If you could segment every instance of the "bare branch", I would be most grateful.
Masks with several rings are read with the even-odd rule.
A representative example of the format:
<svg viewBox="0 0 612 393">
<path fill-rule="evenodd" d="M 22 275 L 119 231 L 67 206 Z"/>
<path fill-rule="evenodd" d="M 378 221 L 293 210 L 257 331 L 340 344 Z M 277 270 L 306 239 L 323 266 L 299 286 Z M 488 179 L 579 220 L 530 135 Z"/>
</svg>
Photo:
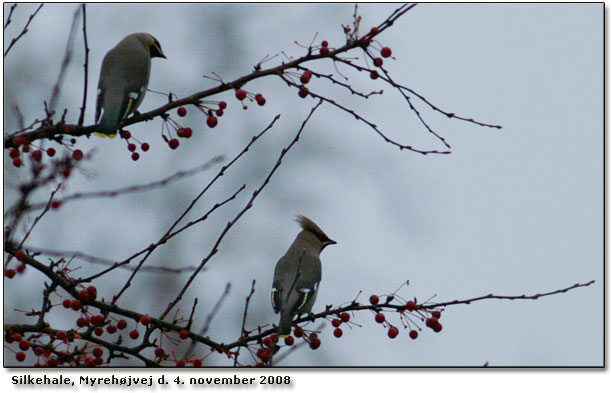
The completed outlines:
<svg viewBox="0 0 612 393">
<path fill-rule="evenodd" d="M 284 157 L 287 153 L 297 142 L 306 125 L 316 110 L 323 103 L 320 100 L 311 110 L 309 114 L 302 124 L 299 130 L 293 140 L 287 147 L 283 149 L 277 161 L 260 187 L 254 191 L 250 199 L 245 206 L 226 226 L 217 239 L 213 247 L 209 253 L 201 262 L 198 268 L 199 269 L 203 268 L 208 262 L 218 251 L 218 247 L 225 236 L 231 228 L 242 216 L 248 210 L 253 206 L 253 202 L 269 182 L 271 178 L 280 166 Z M 174 300 L 170 302 L 165 311 L 161 314 L 160 319 L 163 319 L 180 300 L 197 275 L 198 269 L 189 278 L 188 280 Z"/>
<path fill-rule="evenodd" d="M 87 38 L 86 25 L 86 4 L 84 3 L 82 4 L 83 24 L 82 29 L 83 33 L 84 47 L 85 56 L 84 63 L 84 77 L 83 96 L 82 105 L 79 117 L 78 124 L 80 126 L 82 126 L 84 122 L 84 117 L 87 99 L 88 79 L 88 62 L 89 50 Z"/>
<path fill-rule="evenodd" d="M 114 197 L 126 194 L 147 191 L 153 189 L 162 187 L 186 177 L 189 177 L 212 168 L 216 164 L 223 162 L 224 156 L 220 155 L 213 158 L 201 165 L 190 170 L 180 171 L 160 180 L 145 184 L 126 187 L 113 190 L 105 191 L 82 193 L 78 193 L 67 196 L 58 200 L 62 205 L 66 202 L 79 199 L 91 199 L 107 197 Z M 30 205 L 26 210 L 37 210 L 45 207 L 45 204 L 39 203 Z"/>
<path fill-rule="evenodd" d="M 81 13 L 81 9 L 77 8 L 74 13 L 72 22 L 67 42 L 66 50 L 64 56 L 56 83 L 53 88 L 48 111 L 48 117 L 52 116 L 55 112 L 57 103 L 65 76 L 66 71 L 71 61 L 77 26 Z"/>
<path fill-rule="evenodd" d="M 6 49 L 4 53 L 4 57 L 6 57 L 8 53 L 19 39 L 23 36 L 28 32 L 28 28 L 33 19 L 39 11 L 43 6 L 42 2 L 38 8 L 34 12 L 34 13 L 30 15 L 26 24 L 21 32 L 17 37 L 13 38 L 7 49 Z M 10 18 L 13 11 L 17 4 L 15 4 L 11 7 L 8 18 L 4 26 L 5 30 L 11 21 Z"/>
</svg>

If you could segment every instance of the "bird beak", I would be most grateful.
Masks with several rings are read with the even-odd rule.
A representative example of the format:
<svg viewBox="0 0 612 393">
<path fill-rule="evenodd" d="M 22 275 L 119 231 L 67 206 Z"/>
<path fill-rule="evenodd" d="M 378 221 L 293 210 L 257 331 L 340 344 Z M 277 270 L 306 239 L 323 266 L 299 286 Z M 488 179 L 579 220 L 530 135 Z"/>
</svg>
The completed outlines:
<svg viewBox="0 0 612 393">
<path fill-rule="evenodd" d="M 329 240 L 325 242 L 326 247 L 328 245 L 332 245 L 337 244 L 337 242 L 333 240 L 329 239 Z"/>
</svg>

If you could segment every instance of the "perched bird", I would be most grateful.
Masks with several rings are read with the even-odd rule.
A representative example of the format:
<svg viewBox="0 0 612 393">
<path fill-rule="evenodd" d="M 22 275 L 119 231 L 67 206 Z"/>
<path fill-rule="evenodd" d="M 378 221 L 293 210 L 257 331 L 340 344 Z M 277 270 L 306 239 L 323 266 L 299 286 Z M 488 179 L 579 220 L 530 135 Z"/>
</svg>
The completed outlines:
<svg viewBox="0 0 612 393">
<path fill-rule="evenodd" d="M 292 322 L 295 315 L 310 312 L 314 304 L 322 272 L 320 254 L 325 247 L 337 243 L 328 236 L 311 220 L 301 215 L 296 218 L 302 229 L 284 256 L 280 258 L 275 267 L 272 292 L 272 302 L 275 313 L 280 313 L 280 319 L 278 329 L 280 335 L 290 335 Z"/>
<path fill-rule="evenodd" d="M 96 133 L 102 136 L 116 136 L 118 124 L 135 111 L 143 100 L 148 86 L 151 66 L 151 58 L 156 57 L 166 58 L 159 42 L 151 35 L 147 33 L 136 33 L 127 36 L 105 55 L 103 60 L 99 79 L 95 120 L 100 119 Z"/>
</svg>

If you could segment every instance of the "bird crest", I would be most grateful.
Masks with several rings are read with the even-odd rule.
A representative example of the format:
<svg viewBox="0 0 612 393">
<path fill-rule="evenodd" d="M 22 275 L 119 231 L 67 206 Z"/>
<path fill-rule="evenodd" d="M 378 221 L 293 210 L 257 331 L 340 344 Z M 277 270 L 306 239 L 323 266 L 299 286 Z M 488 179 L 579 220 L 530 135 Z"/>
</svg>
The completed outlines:
<svg viewBox="0 0 612 393">
<path fill-rule="evenodd" d="M 302 215 L 298 215 L 296 220 L 299 224 L 303 230 L 313 233 L 316 237 L 320 239 L 321 241 L 330 240 L 328 236 L 324 233 L 320 227 L 308 218 Z"/>
</svg>

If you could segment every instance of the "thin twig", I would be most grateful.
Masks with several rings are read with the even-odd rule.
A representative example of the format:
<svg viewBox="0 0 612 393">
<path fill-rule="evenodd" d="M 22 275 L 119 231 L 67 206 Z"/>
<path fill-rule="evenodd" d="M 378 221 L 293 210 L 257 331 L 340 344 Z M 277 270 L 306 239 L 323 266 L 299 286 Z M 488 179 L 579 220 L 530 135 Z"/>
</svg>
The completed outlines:
<svg viewBox="0 0 612 393">
<path fill-rule="evenodd" d="M 257 280 L 253 279 L 251 288 L 249 293 L 245 301 L 245 305 L 240 332 L 241 337 L 246 333 L 245 328 L 245 327 L 250 301 L 255 291 L 255 287 L 256 281 Z M 233 367 L 236 367 L 238 359 L 240 347 L 239 345 L 235 352 L 234 358 L 234 362 Z"/>
<path fill-rule="evenodd" d="M 84 45 L 85 56 L 84 63 L 84 81 L 83 96 L 82 105 L 78 122 L 78 126 L 82 126 L 84 122 L 84 117 L 87 99 L 88 79 L 88 60 L 89 50 L 87 38 L 86 25 L 86 4 L 82 3 L 83 24 L 82 29 L 83 33 Z"/>
<path fill-rule="evenodd" d="M 200 336 L 204 336 L 207 332 L 214 317 L 217 314 L 228 295 L 229 295 L 231 287 L 231 283 L 229 281 L 226 285 L 225 289 L 211 311 L 207 316 L 203 327 L 199 333 Z M 189 357 L 193 350 L 197 342 L 193 340 L 191 344 L 185 353 L 185 358 Z"/>
<path fill-rule="evenodd" d="M 91 263 L 109 266 L 114 266 L 117 262 L 113 260 L 97 257 L 76 251 L 64 250 L 54 250 L 44 249 L 30 246 L 26 246 L 27 250 L 32 253 L 56 257 L 64 257 L 69 255 L 73 258 Z M 196 267 L 194 266 L 189 266 L 181 268 L 172 268 L 164 266 L 145 266 L 140 269 L 141 271 L 149 273 L 168 274 L 179 274 L 187 272 L 195 271 Z M 117 268 L 133 271 L 137 268 L 135 267 L 126 265 L 122 265 Z M 90 281 L 91 277 L 82 281 Z"/>
<path fill-rule="evenodd" d="M 220 155 L 213 158 L 201 165 L 189 170 L 180 171 L 160 180 L 145 184 L 126 187 L 113 190 L 93 192 L 83 193 L 77 193 L 70 195 L 58 200 L 62 205 L 68 201 L 78 199 L 90 199 L 106 197 L 113 197 L 126 194 L 138 192 L 148 191 L 152 189 L 163 187 L 182 178 L 192 176 L 209 169 L 215 165 L 224 161 L 224 156 Z M 34 210 L 44 208 L 45 204 L 41 203 L 29 205 L 28 210 Z"/>
<path fill-rule="evenodd" d="M 11 17 L 14 11 L 18 4 L 16 3 L 14 3 L 11 7 L 8 14 L 7 19 L 4 25 L 4 28 L 2 29 L 6 29 L 11 22 L 12 22 Z"/>
<path fill-rule="evenodd" d="M 75 11 L 70 29 L 66 48 L 57 80 L 53 88 L 48 111 L 48 117 L 53 116 L 64 80 L 67 69 L 71 61 L 77 26 L 81 13 L 81 9 L 78 7 Z"/>
<path fill-rule="evenodd" d="M 42 2 L 32 15 L 30 15 L 26 24 L 21 32 L 17 37 L 13 38 L 11 42 L 5 52 L 3 57 L 6 57 L 8 53 L 19 39 L 23 36 L 28 32 L 28 28 L 33 19 L 39 11 L 43 6 Z M 12 14 L 13 10 L 17 5 L 18 4 L 14 4 L 11 8 L 7 22 L 4 27 L 5 28 L 7 27 L 10 22 L 10 15 Z"/>
</svg>

